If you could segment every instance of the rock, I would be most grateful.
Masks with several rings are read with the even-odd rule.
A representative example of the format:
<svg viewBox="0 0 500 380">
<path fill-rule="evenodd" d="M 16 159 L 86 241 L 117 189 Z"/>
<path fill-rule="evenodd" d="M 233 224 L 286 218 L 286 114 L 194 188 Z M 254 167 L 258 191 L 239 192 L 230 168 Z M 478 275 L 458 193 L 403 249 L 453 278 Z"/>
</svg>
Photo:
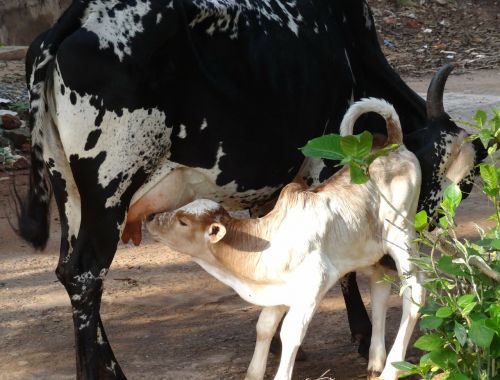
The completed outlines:
<svg viewBox="0 0 500 380">
<path fill-rule="evenodd" d="M 1 148 L 10 147 L 11 143 L 10 145 L 10 140 L 9 140 L 1 135 L 0 136 L 0 150 Z"/>
<path fill-rule="evenodd" d="M 0 60 L 22 60 L 25 58 L 27 51 L 28 48 L 25 46 L 8 46 L 4 47 L 0 47 Z"/>
<path fill-rule="evenodd" d="M 1 116 L 1 121 L 0 125 L 3 129 L 8 130 L 12 130 L 21 127 L 22 123 L 20 119 L 16 116 L 8 114 L 6 114 Z"/>
<path fill-rule="evenodd" d="M 25 169 L 29 168 L 29 164 L 28 160 L 24 157 L 22 156 L 18 156 L 18 157 L 10 166 L 11 169 L 18 170 Z"/>
<path fill-rule="evenodd" d="M 3 148 L 0 148 L 0 164 L 9 169 L 13 169 L 17 170 L 29 168 L 29 162 L 22 156 L 12 153 L 11 147 L 7 147 Z"/>
<path fill-rule="evenodd" d="M 420 28 L 420 22 L 416 20 L 412 19 L 406 21 L 406 27 L 410 28 L 411 29 L 416 29 Z"/>
<path fill-rule="evenodd" d="M 7 115 L 17 116 L 18 115 L 17 112 L 9 110 L 5 110 L 3 109 L 1 110 L 0 111 L 0 116 Z"/>
<path fill-rule="evenodd" d="M 17 149 L 21 149 L 23 145 L 29 142 L 31 137 L 30 133 L 29 128 L 25 127 L 22 127 L 17 129 L 11 130 L 6 130 L 3 132 L 3 136 L 10 140 L 13 146 Z"/>
<path fill-rule="evenodd" d="M 20 150 L 24 153 L 29 153 L 31 150 L 31 144 L 29 143 L 24 143 L 26 144 L 22 144 L 22 147 L 21 145 Z"/>
</svg>

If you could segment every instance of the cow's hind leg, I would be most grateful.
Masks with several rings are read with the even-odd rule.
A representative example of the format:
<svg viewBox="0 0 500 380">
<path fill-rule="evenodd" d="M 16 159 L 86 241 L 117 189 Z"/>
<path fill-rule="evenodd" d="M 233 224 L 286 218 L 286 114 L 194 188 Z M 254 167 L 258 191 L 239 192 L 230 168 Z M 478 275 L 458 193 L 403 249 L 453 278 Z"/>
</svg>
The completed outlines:
<svg viewBox="0 0 500 380">
<path fill-rule="evenodd" d="M 86 197 L 81 197 L 70 171 L 64 164 L 50 169 L 51 180 L 54 185 L 54 193 L 60 213 L 62 234 L 60 258 L 55 274 L 66 289 L 72 305 L 75 336 L 77 379 L 126 379 L 108 342 L 100 315 L 100 309 L 104 278 L 113 259 L 119 238 L 119 226 L 123 222 L 125 210 L 116 208 L 107 210 L 101 205 L 105 204 L 94 194 L 90 203 Z"/>
<path fill-rule="evenodd" d="M 82 223 L 79 234 L 68 260 L 60 260 L 56 272 L 57 276 L 66 289 L 72 305 L 76 344 L 76 360 L 78 379 L 124 379 L 125 377 L 117 361 L 107 340 L 106 334 L 100 316 L 100 310 L 103 287 L 103 282 L 115 253 L 116 245 L 112 247 L 108 242 L 104 241 L 105 236 L 96 236 L 96 231 L 92 231 L 88 224 Z M 119 232 L 108 231 L 110 240 L 117 241 Z M 106 225 L 116 225 L 118 219 L 108 220 Z"/>
<path fill-rule="evenodd" d="M 355 271 L 344 276 L 340 281 L 342 293 L 345 301 L 349 325 L 353 341 L 359 342 L 358 353 L 365 358 L 368 359 L 372 331 L 372 326 L 357 284 Z"/>
</svg>

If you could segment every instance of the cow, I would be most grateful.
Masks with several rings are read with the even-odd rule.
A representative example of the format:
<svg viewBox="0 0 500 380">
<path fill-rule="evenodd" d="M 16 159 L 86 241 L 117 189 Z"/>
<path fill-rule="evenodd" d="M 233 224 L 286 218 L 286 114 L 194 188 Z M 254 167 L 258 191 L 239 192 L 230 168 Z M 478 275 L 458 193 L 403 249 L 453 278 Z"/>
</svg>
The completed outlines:
<svg viewBox="0 0 500 380">
<path fill-rule="evenodd" d="M 299 150 L 310 138 L 337 131 L 343 115 L 351 102 L 367 96 L 385 99 L 393 104 L 401 119 L 405 145 L 416 154 L 422 168 L 422 189 L 418 207 L 432 213 L 447 182 L 459 182 L 464 191 L 471 189 L 475 166 L 486 154 L 478 144 L 465 142 L 467 134 L 458 128 L 444 111 L 442 98 L 449 65 L 438 72 L 431 83 L 426 101 L 409 89 L 387 62 L 379 46 L 371 10 L 364 0 L 74 0 L 54 26 L 35 39 L 26 56 L 26 74 L 30 97 L 30 125 L 32 141 L 30 187 L 18 215 L 19 233 L 37 249 L 44 249 L 48 238 L 50 197 L 53 192 L 59 212 L 61 227 L 60 257 L 55 273 L 67 291 L 73 308 L 77 378 L 126 378 L 108 342 L 100 314 L 102 287 L 120 238 L 140 243 L 142 220 L 149 214 L 181 206 L 196 198 L 209 198 L 229 209 L 249 209 L 257 216 L 275 200 L 281 188 L 299 175 L 311 186 L 330 178 L 336 169 L 333 162 L 319 159 L 304 161 Z M 342 282 L 352 334 L 360 341 L 360 351 L 366 354 L 372 329 L 353 274 Z M 355 129 L 384 133 L 384 121 L 371 114 L 359 120 Z"/>
</svg>

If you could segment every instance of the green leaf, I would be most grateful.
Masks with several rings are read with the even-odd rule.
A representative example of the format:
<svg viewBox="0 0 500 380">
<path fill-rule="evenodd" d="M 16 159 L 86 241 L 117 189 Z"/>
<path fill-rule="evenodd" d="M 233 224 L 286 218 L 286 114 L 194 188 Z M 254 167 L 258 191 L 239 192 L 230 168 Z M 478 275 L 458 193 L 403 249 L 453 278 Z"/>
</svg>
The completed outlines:
<svg viewBox="0 0 500 380">
<path fill-rule="evenodd" d="M 437 264 L 437 267 L 444 272 L 452 275 L 459 276 L 463 274 L 463 271 L 459 264 L 453 263 L 452 258 L 453 257 L 447 256 L 442 256 L 439 260 Z"/>
<path fill-rule="evenodd" d="M 465 294 L 467 295 L 463 295 L 458 298 L 457 303 L 461 308 L 465 307 L 469 304 L 473 302 L 476 298 L 477 297 L 473 294 Z"/>
<path fill-rule="evenodd" d="M 332 160 L 341 160 L 346 157 L 340 146 L 340 141 L 342 137 L 336 134 L 329 134 L 310 140 L 305 146 L 300 149 L 305 156 L 310 157 L 319 157 Z"/>
<path fill-rule="evenodd" d="M 454 334 L 457 339 L 459 343 L 462 347 L 466 344 L 467 338 L 467 332 L 464 326 L 455 321 L 454 326 Z"/>
<path fill-rule="evenodd" d="M 415 217 L 415 228 L 417 232 L 423 231 L 423 230 L 427 229 L 428 225 L 428 218 L 427 214 L 425 210 L 421 210 L 423 211 L 418 212 Z"/>
<path fill-rule="evenodd" d="M 429 356 L 433 363 L 434 363 L 443 369 L 446 369 L 456 364 L 458 360 L 457 354 L 453 351 L 447 348 L 444 348 L 430 352 Z"/>
<path fill-rule="evenodd" d="M 481 129 L 479 133 L 479 138 L 485 148 L 487 149 L 489 144 L 490 139 L 493 137 L 488 129 Z"/>
<path fill-rule="evenodd" d="M 420 322 L 420 327 L 423 329 L 435 329 L 439 327 L 443 323 L 443 319 L 439 317 L 431 315 L 429 316 L 423 316 Z"/>
<path fill-rule="evenodd" d="M 434 333 L 432 334 L 424 335 L 419 338 L 419 340 L 418 338 L 414 345 L 415 347 L 425 351 L 432 351 L 440 349 L 444 344 L 443 338 L 439 335 Z"/>
<path fill-rule="evenodd" d="M 440 318 L 447 318 L 453 314 L 453 310 L 452 308 L 448 306 L 444 306 L 439 308 L 436 313 L 436 316 Z"/>
<path fill-rule="evenodd" d="M 477 304 L 476 302 L 473 302 L 469 304 L 462 309 L 462 315 L 465 316 L 466 316 L 471 313 L 474 308 Z"/>
<path fill-rule="evenodd" d="M 499 250 L 500 252 L 500 239 L 496 239 L 491 242 L 491 248 L 496 249 L 494 250 Z"/>
<path fill-rule="evenodd" d="M 395 362 L 391 363 L 393 367 L 394 367 L 399 370 L 404 371 L 404 373 L 408 373 L 409 372 L 413 373 L 417 373 L 417 367 L 416 365 L 405 361 L 400 361 L 402 362 Z"/>
<path fill-rule="evenodd" d="M 395 150 L 399 147 L 399 144 L 390 144 L 390 145 L 371 153 L 370 154 L 367 159 L 367 163 L 370 164 L 376 159 L 382 156 L 384 156 Z"/>
<path fill-rule="evenodd" d="M 441 380 L 470 380 L 469 377 L 458 371 L 455 370 L 451 372 L 446 376 Z"/>
<path fill-rule="evenodd" d="M 490 155 L 490 156 L 494 154 L 498 149 L 498 145 L 499 144 L 495 143 L 493 145 L 489 147 L 487 151 L 488 151 L 488 155 Z"/>
<path fill-rule="evenodd" d="M 472 321 L 471 326 L 469 332 L 469 336 L 473 343 L 480 347 L 485 348 L 489 348 L 490 345 L 495 334 L 495 331 L 486 326 L 484 320 L 480 320 L 476 321 Z"/>
<path fill-rule="evenodd" d="M 487 119 L 487 115 L 485 111 L 481 110 L 477 110 L 475 116 L 474 115 L 474 120 L 476 121 L 479 126 L 483 126 Z"/>
<path fill-rule="evenodd" d="M 462 199 L 462 194 L 460 189 L 457 184 L 451 184 L 446 188 L 444 192 L 443 197 L 442 207 L 453 215 L 456 209 L 460 203 Z"/>
<path fill-rule="evenodd" d="M 495 166 L 489 164 L 483 163 L 479 165 L 480 170 L 480 174 L 487 188 L 491 189 L 498 188 L 498 174 Z"/>
<path fill-rule="evenodd" d="M 450 224 L 447 217 L 446 216 L 442 216 L 444 217 L 439 218 L 439 222 L 440 226 L 444 228 L 445 229 L 447 229 L 450 225 Z"/>
<path fill-rule="evenodd" d="M 355 165 L 350 165 L 350 170 L 351 182 L 355 184 L 361 184 L 366 183 L 369 179 L 369 178 L 365 173 L 362 168 L 359 167 Z"/>
<path fill-rule="evenodd" d="M 495 335 L 490 346 L 490 355 L 495 358 L 500 358 L 500 337 L 499 335 Z"/>
<path fill-rule="evenodd" d="M 355 157 L 360 157 L 362 158 L 367 157 L 370 153 L 372 148 L 373 142 L 373 137 L 371 133 L 367 131 L 363 131 L 359 136 L 359 138 L 358 155 Z"/>
</svg>

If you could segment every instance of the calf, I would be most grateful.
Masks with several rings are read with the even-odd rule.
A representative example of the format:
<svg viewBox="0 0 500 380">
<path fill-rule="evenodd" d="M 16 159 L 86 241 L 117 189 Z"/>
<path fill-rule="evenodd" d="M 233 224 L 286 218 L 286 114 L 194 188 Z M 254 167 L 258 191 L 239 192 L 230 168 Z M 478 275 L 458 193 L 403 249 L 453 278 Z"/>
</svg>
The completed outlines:
<svg viewBox="0 0 500 380">
<path fill-rule="evenodd" d="M 371 180 L 363 185 L 351 184 L 349 171 L 346 166 L 317 188 L 307 189 L 300 184 L 291 183 L 283 189 L 273 210 L 261 219 L 233 219 L 224 208 L 214 201 L 200 199 L 174 211 L 149 216 L 146 225 L 151 234 L 169 247 L 189 255 L 208 272 L 232 288 L 245 300 L 264 307 L 257 323 L 257 339 L 254 354 L 245 379 L 263 379 L 271 339 L 284 313 L 288 310 L 280 333 L 283 346 L 281 361 L 275 379 L 290 379 L 296 354 L 312 317 L 324 295 L 346 273 L 368 267 L 372 269 L 372 297 L 376 299 L 374 310 L 374 331 L 370 353 L 369 371 L 378 372 L 383 369 L 381 378 L 387 380 L 397 379 L 397 371 L 390 363 L 404 359 L 407 345 L 418 316 L 418 304 L 423 301 L 424 292 L 411 270 L 410 258 L 415 234 L 413 223 L 418 201 L 421 178 L 419 162 L 415 156 L 402 145 L 402 134 L 399 119 L 393 107 L 384 101 L 370 98 L 355 103 L 344 117 L 341 127 L 342 134 L 351 134 L 354 123 L 362 113 L 377 112 L 386 119 L 388 135 L 387 144 L 401 144 L 399 148 L 387 156 L 376 159 L 369 168 Z M 385 306 L 389 292 L 389 285 L 379 283 L 382 273 L 377 264 L 386 252 L 393 258 L 400 276 L 406 275 L 402 319 L 396 339 L 385 366 L 384 327 Z"/>
</svg>

